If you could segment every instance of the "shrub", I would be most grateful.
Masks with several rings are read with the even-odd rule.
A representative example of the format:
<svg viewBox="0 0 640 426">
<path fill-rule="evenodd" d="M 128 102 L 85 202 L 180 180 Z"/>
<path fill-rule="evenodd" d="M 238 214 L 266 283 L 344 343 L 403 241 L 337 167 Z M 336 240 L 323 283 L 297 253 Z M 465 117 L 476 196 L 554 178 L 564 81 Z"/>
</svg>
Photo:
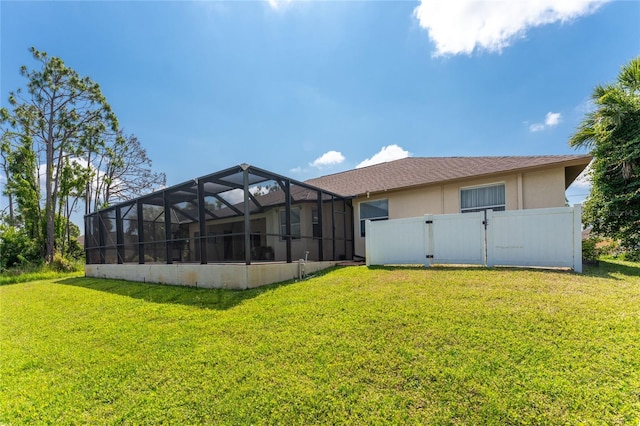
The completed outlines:
<svg viewBox="0 0 640 426">
<path fill-rule="evenodd" d="M 23 267 L 32 264 L 39 265 L 42 261 L 40 249 L 37 245 L 27 234 L 23 229 L 18 227 L 0 224 L 0 270 L 17 267 Z"/>
<path fill-rule="evenodd" d="M 636 262 L 640 262 L 640 250 L 636 250 L 632 251 L 627 251 L 623 254 L 623 258 L 625 261 Z"/>
<path fill-rule="evenodd" d="M 67 258 L 58 253 L 56 253 L 52 262 L 50 266 L 51 270 L 58 272 L 75 272 L 80 270 L 80 263 L 76 260 Z"/>
<path fill-rule="evenodd" d="M 596 262 L 600 255 L 600 249 L 596 246 L 601 240 L 597 237 L 590 237 L 582 241 L 582 260 L 585 262 Z"/>
</svg>

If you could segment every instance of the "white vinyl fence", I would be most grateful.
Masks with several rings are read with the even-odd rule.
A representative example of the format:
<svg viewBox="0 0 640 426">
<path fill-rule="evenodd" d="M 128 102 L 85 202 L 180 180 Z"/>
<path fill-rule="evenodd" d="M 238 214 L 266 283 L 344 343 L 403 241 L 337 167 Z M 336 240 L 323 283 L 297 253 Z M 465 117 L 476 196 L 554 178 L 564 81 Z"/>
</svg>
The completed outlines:
<svg viewBox="0 0 640 426">
<path fill-rule="evenodd" d="M 497 212 L 493 211 L 442 215 L 426 215 L 422 217 L 366 222 L 366 265 L 407 264 L 476 264 L 493 266 L 571 267 L 577 272 L 582 272 L 581 235 L 581 205 L 570 207 L 521 210 Z"/>
</svg>

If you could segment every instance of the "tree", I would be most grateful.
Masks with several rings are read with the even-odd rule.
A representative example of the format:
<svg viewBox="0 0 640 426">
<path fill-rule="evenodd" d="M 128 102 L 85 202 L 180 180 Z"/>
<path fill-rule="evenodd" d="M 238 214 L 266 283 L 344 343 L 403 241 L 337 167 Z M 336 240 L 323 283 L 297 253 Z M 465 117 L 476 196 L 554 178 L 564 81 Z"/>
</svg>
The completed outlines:
<svg viewBox="0 0 640 426">
<path fill-rule="evenodd" d="M 0 111 L 0 124 L 3 124 L 0 128 L 0 166 L 3 172 L 5 181 L 5 188 L 2 192 L 2 195 L 6 195 L 8 197 L 9 223 L 13 223 L 15 219 L 13 199 L 13 196 L 10 191 L 7 191 L 6 186 L 10 178 L 9 163 L 9 158 L 11 151 L 11 146 L 10 141 L 12 134 L 8 129 L 4 127 L 4 123 L 8 120 L 8 111 L 3 108 Z"/>
<path fill-rule="evenodd" d="M 622 246 L 633 252 L 640 252 L 640 57 L 636 57 L 623 67 L 615 83 L 604 86 L 597 85 L 591 97 L 595 109 L 587 114 L 572 137 L 569 142 L 572 147 L 589 149 L 594 158 L 591 167 L 592 190 L 585 204 L 584 219 L 585 224 L 592 225 L 595 233 L 620 240 Z"/>
<path fill-rule="evenodd" d="M 49 263 L 53 258 L 55 247 L 55 231 L 56 211 L 61 184 L 61 179 L 66 161 L 72 155 L 77 152 L 76 148 L 87 132 L 101 133 L 108 130 L 117 131 L 118 123 L 99 86 L 88 77 L 80 77 L 77 72 L 67 67 L 60 58 L 50 57 L 44 52 L 31 48 L 32 55 L 41 65 L 40 70 L 30 70 L 24 65 L 19 73 L 28 79 L 27 93 L 23 94 L 20 90 L 10 93 L 9 101 L 14 108 L 13 118 L 24 138 L 30 139 L 37 147 L 36 152 L 44 152 L 45 182 L 45 258 Z"/>
<path fill-rule="evenodd" d="M 10 93 L 9 100 L 12 109 L 0 108 L 0 167 L 7 182 L 3 191 L 9 198 L 9 215 L 0 217 L 0 221 L 15 226 L 20 233 L 28 236 L 46 260 L 50 263 L 56 250 L 64 256 L 78 254 L 76 241 L 77 227 L 70 222 L 71 213 L 84 201 L 86 214 L 110 204 L 114 200 L 123 201 L 140 195 L 165 184 L 165 174 L 151 171 L 151 162 L 145 150 L 135 136 L 124 137 L 114 114 L 97 84 L 87 77 L 81 77 L 61 60 L 31 48 L 31 53 L 40 66 L 36 71 L 23 66 L 20 72 L 27 80 L 25 93 L 20 89 Z"/>
<path fill-rule="evenodd" d="M 40 204 L 40 189 L 36 154 L 33 149 L 32 140 L 26 135 L 22 135 L 17 144 L 8 154 L 7 163 L 8 180 L 6 186 L 6 192 L 15 199 L 18 206 L 17 215 L 11 222 L 18 224 L 22 227 L 24 231 L 37 245 L 41 245 L 44 236 L 41 231 L 42 223 L 42 218 Z"/>
<path fill-rule="evenodd" d="M 166 184 L 166 174 L 153 172 L 151 168 L 152 163 L 137 137 L 131 135 L 126 138 L 122 137 L 111 146 L 107 153 L 107 159 L 102 176 L 102 183 L 98 187 L 100 191 L 99 198 L 102 202 L 98 207 L 110 205 L 113 200 L 127 200 L 140 196 Z"/>
</svg>

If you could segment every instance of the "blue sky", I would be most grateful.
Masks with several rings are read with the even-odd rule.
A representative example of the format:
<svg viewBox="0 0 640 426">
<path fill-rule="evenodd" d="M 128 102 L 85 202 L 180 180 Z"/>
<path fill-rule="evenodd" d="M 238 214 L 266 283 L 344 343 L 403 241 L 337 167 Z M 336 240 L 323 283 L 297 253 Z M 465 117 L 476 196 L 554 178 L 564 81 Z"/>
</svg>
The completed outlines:
<svg viewBox="0 0 640 426">
<path fill-rule="evenodd" d="M 301 180 L 350 169 L 374 161 L 405 156 L 459 156 L 562 154 L 575 153 L 566 142 L 589 107 L 588 99 L 595 84 L 613 82 L 621 66 L 640 53 L 640 1 L 431 1 L 238 1 L 234 2 L 102 1 L 4 1 L 0 2 L 1 106 L 7 106 L 8 92 L 26 84 L 18 72 L 21 65 L 34 66 L 28 50 L 31 45 L 63 59 L 68 66 L 98 82 L 127 134 L 135 134 L 146 148 L 156 170 L 166 172 L 169 186 L 244 162 Z M 579 186 L 567 192 L 570 203 L 582 201 L 589 189 Z"/>
</svg>

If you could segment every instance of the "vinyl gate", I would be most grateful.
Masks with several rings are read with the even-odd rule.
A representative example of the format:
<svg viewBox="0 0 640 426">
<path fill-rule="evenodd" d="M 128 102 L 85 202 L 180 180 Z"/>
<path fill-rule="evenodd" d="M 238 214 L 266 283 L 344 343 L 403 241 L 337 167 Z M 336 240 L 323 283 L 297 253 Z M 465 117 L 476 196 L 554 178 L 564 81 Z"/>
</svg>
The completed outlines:
<svg viewBox="0 0 640 426">
<path fill-rule="evenodd" d="M 498 212 L 489 211 L 460 214 L 430 215 L 413 218 L 366 222 L 366 255 L 367 265 L 401 264 L 475 264 L 491 266 L 514 266 L 569 267 L 580 273 L 582 269 L 581 240 L 581 205 L 571 207 L 521 210 Z"/>
</svg>

